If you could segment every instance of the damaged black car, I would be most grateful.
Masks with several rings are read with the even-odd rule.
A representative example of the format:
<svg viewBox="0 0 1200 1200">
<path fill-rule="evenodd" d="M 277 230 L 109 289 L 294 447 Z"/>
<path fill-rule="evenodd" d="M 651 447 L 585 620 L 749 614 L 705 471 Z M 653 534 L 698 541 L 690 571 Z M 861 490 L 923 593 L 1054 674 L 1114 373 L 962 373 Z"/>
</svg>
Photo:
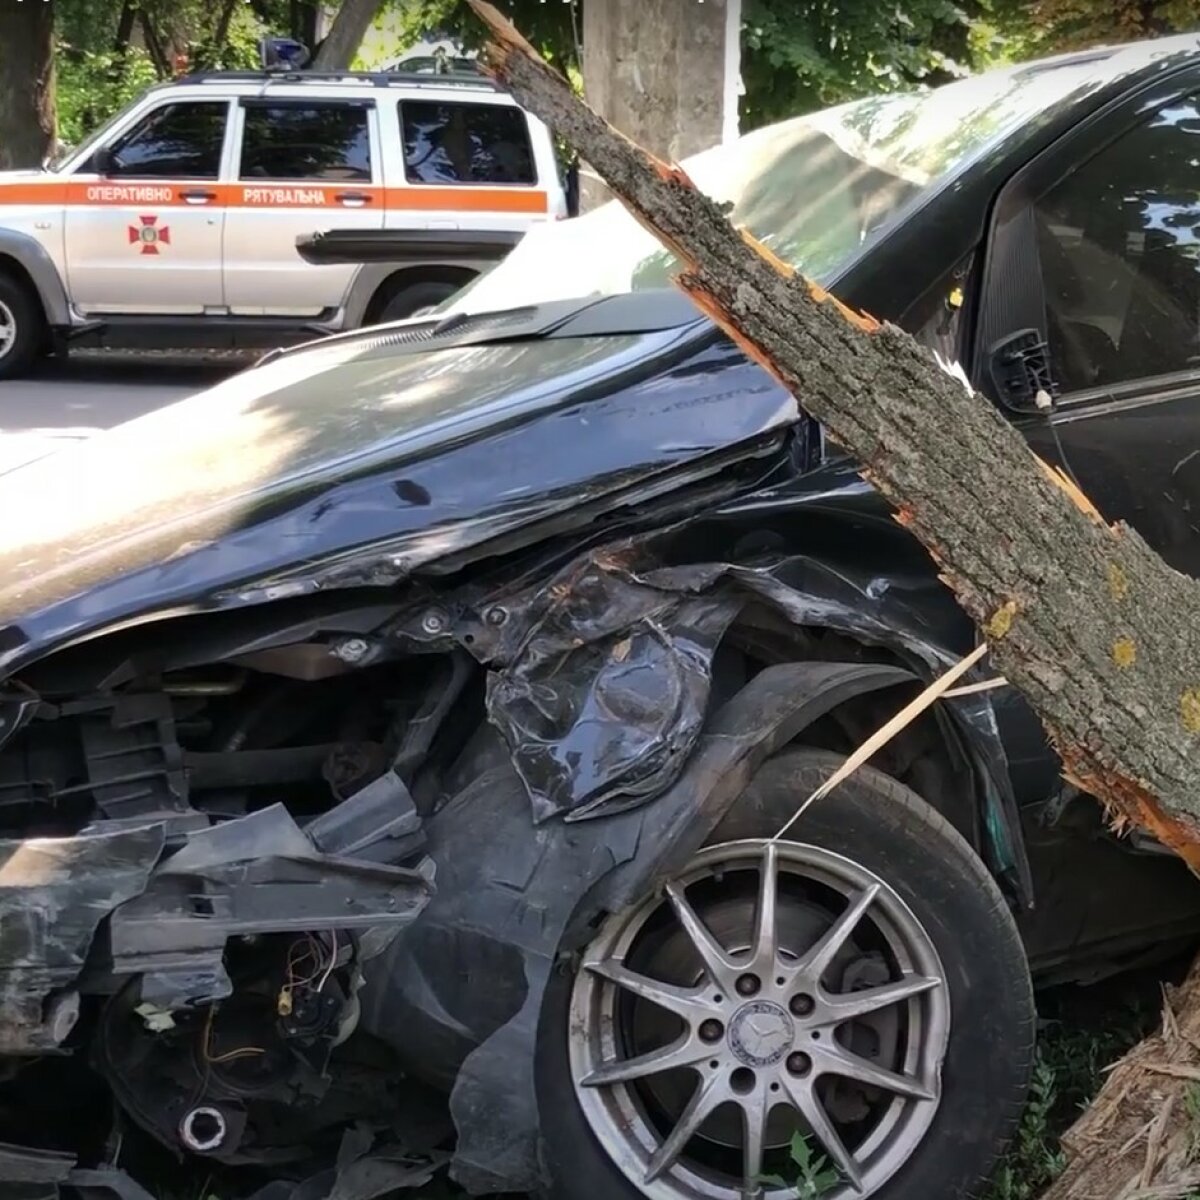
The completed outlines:
<svg viewBox="0 0 1200 1200">
<path fill-rule="evenodd" d="M 988 1175 L 1021 1109 L 1034 1050 L 1033 984 L 1098 978 L 1193 942 L 1200 931 L 1200 888 L 1157 843 L 1110 833 L 1096 804 L 1066 787 L 1036 718 L 984 663 L 827 796 L 807 802 L 851 751 L 977 641 L 927 556 L 801 407 L 669 286 L 672 260 L 618 207 L 533 232 L 502 263 L 432 315 L 280 352 L 209 391 L 0 476 L 0 1193 L 15 1200 L 146 1200 L 186 1175 L 227 1200 L 361 1200 L 424 1184 L 443 1169 L 471 1194 L 527 1192 L 563 1200 L 732 1200 L 795 1195 L 789 1147 L 798 1134 L 831 1165 L 836 1198 L 964 1197 Z M 874 98 L 757 132 L 688 166 L 765 243 L 856 306 L 904 326 L 1018 422 L 1040 455 L 1070 471 L 1108 517 L 1127 519 L 1179 569 L 1200 575 L 1195 158 L 1200 141 L 1200 39 L 1181 38 L 1035 64 L 925 93 Z"/>
</svg>

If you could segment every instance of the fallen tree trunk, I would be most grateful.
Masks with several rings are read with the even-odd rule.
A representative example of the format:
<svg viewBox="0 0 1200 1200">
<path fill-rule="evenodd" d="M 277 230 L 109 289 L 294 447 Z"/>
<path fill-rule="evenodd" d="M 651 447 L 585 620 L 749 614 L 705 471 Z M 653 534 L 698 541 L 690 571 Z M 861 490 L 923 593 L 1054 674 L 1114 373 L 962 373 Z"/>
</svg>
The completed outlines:
<svg viewBox="0 0 1200 1200">
<path fill-rule="evenodd" d="M 971 394 L 904 331 L 851 311 L 729 224 L 720 206 L 693 186 L 682 171 L 650 156 L 599 118 L 490 4 L 470 0 L 494 35 L 486 56 L 491 70 L 519 101 L 567 138 L 632 212 L 684 265 L 677 282 L 746 352 L 770 371 L 862 466 L 863 474 L 895 505 L 897 518 L 929 549 L 954 593 L 989 641 L 993 664 L 1028 698 L 1050 731 L 1071 780 L 1107 805 L 1114 818 L 1142 826 L 1200 869 L 1200 584 L 1168 567 L 1130 527 L 1107 525 L 1079 491 L 1039 459 L 993 405 Z"/>
<path fill-rule="evenodd" d="M 1135 824 L 1164 842 L 1200 874 L 1200 584 L 1168 567 L 1131 528 L 1108 524 L 1067 479 L 1041 461 L 991 403 L 970 393 L 905 332 L 850 310 L 730 224 L 719 206 L 695 188 L 681 170 L 653 158 L 593 113 L 491 4 L 469 0 L 493 36 L 485 55 L 490 70 L 519 101 L 568 140 L 633 214 L 682 262 L 678 285 L 755 360 L 772 373 L 856 460 L 864 476 L 894 504 L 897 519 L 926 546 L 964 610 L 975 620 L 990 648 L 991 661 L 1037 710 L 1061 756 L 1065 777 L 1104 804 L 1117 826 Z M 1186 1196 L 1191 1188 L 1200 1104 L 1190 1105 L 1187 1089 L 1200 1080 L 1200 971 L 1198 964 L 1159 1036 L 1139 1046 L 1113 1074 L 1099 1100 L 1065 1141 L 1075 1158 L 1046 1200 Z"/>
</svg>

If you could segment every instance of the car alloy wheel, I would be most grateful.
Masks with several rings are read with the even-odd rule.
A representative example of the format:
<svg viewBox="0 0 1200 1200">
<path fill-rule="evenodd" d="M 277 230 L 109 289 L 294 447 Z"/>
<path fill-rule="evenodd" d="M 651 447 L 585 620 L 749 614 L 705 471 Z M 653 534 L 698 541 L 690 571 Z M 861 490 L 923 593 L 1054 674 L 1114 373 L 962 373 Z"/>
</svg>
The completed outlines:
<svg viewBox="0 0 1200 1200">
<path fill-rule="evenodd" d="M 571 996 L 569 1062 L 579 1103 L 592 1132 L 621 1172 L 650 1200 L 738 1200 L 749 1195 L 795 1197 L 797 1169 L 788 1150 L 797 1132 L 840 1178 L 827 1197 L 871 1196 L 908 1160 L 930 1127 L 940 1099 L 940 1073 L 950 1034 L 950 994 L 934 943 L 908 906 L 886 882 L 848 858 L 816 846 L 754 839 L 714 845 L 698 853 L 686 874 L 638 907 L 609 917 L 587 950 Z"/>
<path fill-rule="evenodd" d="M 17 319 L 11 307 L 0 299 L 0 359 L 6 357 L 12 350 L 17 341 L 18 327 Z"/>
</svg>

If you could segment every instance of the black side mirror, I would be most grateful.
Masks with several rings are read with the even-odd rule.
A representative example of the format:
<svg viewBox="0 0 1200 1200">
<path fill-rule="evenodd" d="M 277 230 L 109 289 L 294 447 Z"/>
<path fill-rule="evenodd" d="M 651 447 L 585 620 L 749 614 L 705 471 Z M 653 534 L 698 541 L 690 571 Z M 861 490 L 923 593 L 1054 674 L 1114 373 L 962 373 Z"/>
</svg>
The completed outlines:
<svg viewBox="0 0 1200 1200">
<path fill-rule="evenodd" d="M 107 147 L 99 147 L 92 156 L 92 165 L 95 172 L 102 176 L 108 176 L 112 173 L 115 162 L 111 149 Z"/>
<path fill-rule="evenodd" d="M 1010 410 L 1020 413 L 1046 412 L 1053 409 L 1059 389 L 1053 378 L 1048 347 L 1039 332 L 1033 329 L 1024 329 L 1002 338 L 990 347 L 987 357 L 993 384 L 998 397 Z"/>
</svg>

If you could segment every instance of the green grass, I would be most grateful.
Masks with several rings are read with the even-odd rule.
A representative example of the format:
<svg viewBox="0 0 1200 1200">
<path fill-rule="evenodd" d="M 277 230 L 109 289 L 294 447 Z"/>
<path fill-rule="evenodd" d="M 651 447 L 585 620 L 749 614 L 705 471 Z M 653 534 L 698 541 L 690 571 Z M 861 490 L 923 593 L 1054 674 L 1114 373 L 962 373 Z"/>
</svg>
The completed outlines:
<svg viewBox="0 0 1200 1200">
<path fill-rule="evenodd" d="M 1016 1136 L 984 1200 L 1034 1200 L 1066 1167 L 1059 1140 L 1099 1090 L 1105 1070 L 1158 1025 L 1161 1004 L 1157 978 L 1148 975 L 1132 977 L 1092 988 L 1063 988 L 1043 996 L 1039 1004 L 1042 1021 L 1030 1095 Z M 1200 1087 L 1194 1100 L 1200 1118 Z"/>
</svg>

